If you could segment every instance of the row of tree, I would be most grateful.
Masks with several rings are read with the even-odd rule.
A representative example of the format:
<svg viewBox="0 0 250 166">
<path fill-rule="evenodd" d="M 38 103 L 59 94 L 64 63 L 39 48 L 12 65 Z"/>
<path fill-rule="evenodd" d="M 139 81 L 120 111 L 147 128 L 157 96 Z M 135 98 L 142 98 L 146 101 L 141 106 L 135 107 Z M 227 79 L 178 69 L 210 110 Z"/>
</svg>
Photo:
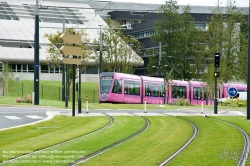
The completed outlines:
<svg viewBox="0 0 250 166">
<path fill-rule="evenodd" d="M 171 79 L 178 79 L 189 80 L 193 79 L 198 80 L 202 80 L 208 83 L 210 82 L 214 82 L 214 53 L 217 51 L 221 53 L 220 74 L 219 82 L 239 81 L 243 82 L 247 82 L 247 43 L 248 17 L 240 9 L 236 7 L 235 2 L 232 2 L 227 6 L 225 11 L 218 5 L 217 9 L 212 11 L 212 15 L 209 19 L 208 28 L 207 30 L 197 29 L 195 25 L 194 19 L 191 15 L 189 6 L 184 7 L 181 14 L 177 11 L 180 9 L 175 0 L 170 0 L 160 7 L 161 20 L 156 21 L 155 28 L 156 33 L 152 36 L 152 40 L 157 41 L 162 43 L 162 59 L 161 64 L 166 64 L 169 66 L 162 69 L 165 74 L 173 68 Z M 148 68 L 149 72 L 156 72 L 153 66 L 158 64 L 158 54 L 154 52 L 154 56 L 150 57 Z"/>
</svg>

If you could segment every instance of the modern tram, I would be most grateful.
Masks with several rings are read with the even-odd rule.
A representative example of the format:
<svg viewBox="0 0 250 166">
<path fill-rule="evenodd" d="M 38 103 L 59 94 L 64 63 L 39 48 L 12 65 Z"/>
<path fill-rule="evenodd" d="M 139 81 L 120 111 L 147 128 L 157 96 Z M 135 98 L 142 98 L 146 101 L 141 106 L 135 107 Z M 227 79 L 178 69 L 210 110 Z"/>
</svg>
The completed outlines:
<svg viewBox="0 0 250 166">
<path fill-rule="evenodd" d="M 99 102 L 116 103 L 136 103 L 141 104 L 145 102 L 145 101 L 150 104 L 159 104 L 174 103 L 180 98 L 189 100 L 190 104 L 196 105 L 200 105 L 205 100 L 204 104 L 213 104 L 213 96 L 209 96 L 209 91 L 207 87 L 206 83 L 198 81 L 190 81 L 172 80 L 166 83 L 163 78 L 143 76 L 139 76 L 130 74 L 111 72 L 104 72 L 100 74 L 99 83 Z M 218 98 L 224 98 L 228 97 L 227 91 L 230 87 L 234 87 L 240 92 L 246 92 L 248 87 L 244 84 L 220 84 L 218 92 Z"/>
</svg>

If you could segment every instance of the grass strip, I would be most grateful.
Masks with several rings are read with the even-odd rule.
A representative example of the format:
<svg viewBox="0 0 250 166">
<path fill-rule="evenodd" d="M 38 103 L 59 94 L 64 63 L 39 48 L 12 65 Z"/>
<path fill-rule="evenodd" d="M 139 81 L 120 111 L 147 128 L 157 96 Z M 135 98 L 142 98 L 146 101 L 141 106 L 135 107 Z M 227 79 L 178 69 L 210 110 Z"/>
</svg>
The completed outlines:
<svg viewBox="0 0 250 166">
<path fill-rule="evenodd" d="M 150 122 L 150 126 L 148 130 L 137 137 L 127 142 L 126 143 L 92 159 L 80 164 L 81 165 L 87 165 L 96 166 L 101 164 L 102 166 L 115 165 L 140 165 L 147 166 L 158 165 L 182 146 L 192 136 L 193 132 L 193 127 L 187 122 L 179 118 L 169 116 L 161 117 L 146 117 Z"/>
<path fill-rule="evenodd" d="M 234 117 L 228 116 L 230 117 L 213 117 L 215 118 L 226 121 L 235 125 L 239 127 L 243 130 L 248 134 L 249 137 L 250 134 L 250 130 L 249 125 L 250 127 L 250 121 L 245 118 L 247 117 Z M 232 159 L 236 157 L 240 157 L 237 155 L 240 155 L 242 151 L 241 150 L 239 147 L 235 152 L 235 150 L 233 151 L 225 151 L 224 153 L 224 157 L 227 159 Z M 249 153 L 248 155 L 248 159 L 246 165 L 250 165 Z"/>
<path fill-rule="evenodd" d="M 40 152 L 36 154 L 31 155 L 24 159 L 17 160 L 14 164 L 18 164 L 19 166 L 26 165 L 42 165 L 49 164 L 50 166 L 59 165 L 67 165 L 72 162 L 78 158 L 88 155 L 100 150 L 121 140 L 131 135 L 132 135 L 140 130 L 145 126 L 145 122 L 142 118 L 134 116 L 128 117 L 122 116 L 120 117 L 114 117 L 114 124 L 107 128 L 97 133 L 92 134 L 85 137 L 69 143 L 53 148 L 49 150 Z M 11 165 L 11 163 L 6 165 Z"/>
<path fill-rule="evenodd" d="M 244 140 L 240 132 L 234 127 L 222 122 L 211 119 L 213 118 L 197 117 L 184 117 L 187 119 L 195 123 L 199 128 L 199 134 L 197 138 L 176 158 L 167 165 L 180 165 L 184 166 L 197 165 L 236 165 L 238 159 L 234 158 L 235 159 L 226 158 L 224 153 L 233 151 L 242 150 L 244 144 Z"/>
<path fill-rule="evenodd" d="M 51 146 L 58 143 L 77 137 L 81 136 L 96 130 L 108 124 L 110 119 L 107 117 L 77 117 L 59 116 L 55 116 L 52 120 L 39 123 L 34 125 L 2 131 L 0 133 L 0 160 L 1 162 L 9 159 L 15 157 L 22 155 L 25 153 L 34 151 Z"/>
</svg>

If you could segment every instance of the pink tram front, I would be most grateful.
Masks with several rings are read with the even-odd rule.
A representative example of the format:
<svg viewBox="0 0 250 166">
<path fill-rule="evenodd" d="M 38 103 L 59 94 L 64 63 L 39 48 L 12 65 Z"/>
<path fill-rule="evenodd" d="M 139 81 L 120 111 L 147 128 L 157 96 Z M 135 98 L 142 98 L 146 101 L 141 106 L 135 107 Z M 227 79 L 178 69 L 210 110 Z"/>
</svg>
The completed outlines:
<svg viewBox="0 0 250 166">
<path fill-rule="evenodd" d="M 160 78 L 141 76 L 134 75 L 121 73 L 109 72 L 104 72 L 100 74 L 99 87 L 99 101 L 101 102 L 116 103 L 144 103 L 145 98 L 147 103 L 156 104 L 163 104 L 165 103 L 165 99 L 166 93 L 164 79 Z"/>
</svg>

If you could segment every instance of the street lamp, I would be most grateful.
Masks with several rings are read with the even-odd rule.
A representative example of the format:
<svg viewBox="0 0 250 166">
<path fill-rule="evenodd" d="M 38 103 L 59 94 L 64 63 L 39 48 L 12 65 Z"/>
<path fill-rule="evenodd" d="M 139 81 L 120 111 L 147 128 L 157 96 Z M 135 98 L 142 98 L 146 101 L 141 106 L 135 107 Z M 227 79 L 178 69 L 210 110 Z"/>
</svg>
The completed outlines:
<svg viewBox="0 0 250 166">
<path fill-rule="evenodd" d="M 157 66 L 152 66 L 153 68 L 157 68 L 158 69 L 158 74 L 160 78 L 161 76 L 161 70 L 163 67 L 167 67 L 169 65 L 160 66 L 159 64 L 158 68 Z"/>
<path fill-rule="evenodd" d="M 100 57 L 99 62 L 100 60 L 99 65 L 99 76 L 101 74 L 102 70 L 102 25 L 98 25 L 100 26 L 100 55 L 99 59 Z"/>
</svg>

